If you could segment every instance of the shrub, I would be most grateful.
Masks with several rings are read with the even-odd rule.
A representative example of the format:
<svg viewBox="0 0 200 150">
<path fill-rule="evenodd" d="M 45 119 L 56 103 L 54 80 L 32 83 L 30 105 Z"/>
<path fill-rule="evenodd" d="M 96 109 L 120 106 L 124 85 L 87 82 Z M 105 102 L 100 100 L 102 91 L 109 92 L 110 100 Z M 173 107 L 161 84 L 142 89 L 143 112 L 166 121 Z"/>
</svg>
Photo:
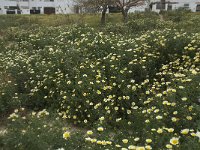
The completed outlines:
<svg viewBox="0 0 200 150">
<path fill-rule="evenodd" d="M 82 133 L 77 130 L 78 131 L 74 131 L 71 129 L 69 129 L 69 124 L 67 127 L 66 122 L 65 122 L 58 117 L 60 116 L 58 116 L 53 113 L 49 113 L 48 111 L 44 110 L 37 112 L 33 112 L 29 113 L 23 108 L 19 108 L 21 109 L 15 109 L 15 111 L 11 114 L 10 115 L 8 119 L 10 120 L 7 127 L 6 132 L 4 136 L 0 135 L 0 138 L 2 138 L 2 148 L 9 149 L 28 149 L 32 150 L 39 149 L 39 150 L 46 149 L 53 149 L 66 148 L 73 149 L 77 148 L 77 143 L 79 143 L 79 146 L 84 145 L 84 142 L 82 137 Z M 63 133 L 67 130 L 70 130 L 71 134 L 70 138 L 66 140 L 62 137 Z M 78 142 L 82 141 L 82 143 Z"/>
<path fill-rule="evenodd" d="M 64 119 L 76 125 L 89 128 L 95 134 L 89 134 L 80 138 L 87 141 L 81 148 L 102 149 L 116 149 L 116 147 L 127 148 L 132 147 L 151 149 L 165 149 L 165 147 L 177 149 L 185 147 L 184 142 L 194 140 L 193 146 L 197 148 L 199 133 L 199 103 L 197 102 L 199 90 L 199 67 L 200 52 L 199 33 L 187 32 L 179 28 L 170 21 L 166 22 L 162 22 L 157 19 L 146 19 L 132 20 L 123 26 L 117 25 L 112 30 L 111 26 L 107 26 L 103 32 L 87 26 L 45 27 L 35 28 L 28 30 L 22 30 L 18 28 L 12 28 L 8 36 L 12 35 L 12 30 L 14 36 L 11 45 L 6 46 L 0 56 L 2 70 L 12 79 L 14 86 L 10 94 L 5 86 L 2 86 L 1 94 L 4 89 L 8 97 L 15 101 L 18 101 L 20 105 L 34 110 L 41 110 L 47 108 L 58 111 L 59 115 Z M 19 122 L 17 120 L 11 125 L 11 136 L 15 137 L 19 132 L 14 130 L 17 125 L 24 127 L 24 124 L 28 125 L 18 118 Z M 45 149 L 54 140 L 51 137 L 46 144 L 44 139 L 49 139 L 43 132 L 40 140 Z M 38 125 L 28 124 L 34 129 L 42 126 L 45 120 L 41 121 L 37 118 L 32 122 L 38 122 Z M 27 147 L 29 142 L 20 137 L 20 141 L 13 142 L 15 146 L 24 141 L 21 145 Z M 33 145 L 40 145 L 39 141 L 35 139 Z M 69 138 L 68 131 L 64 136 L 65 140 Z M 36 138 L 35 132 L 29 133 Z M 72 143 L 72 147 L 76 146 L 69 140 L 69 145 Z M 123 34 L 115 34 L 120 31 Z M 73 137 L 77 141 L 81 139 Z M 12 135 L 15 131 L 16 135 Z"/>
</svg>

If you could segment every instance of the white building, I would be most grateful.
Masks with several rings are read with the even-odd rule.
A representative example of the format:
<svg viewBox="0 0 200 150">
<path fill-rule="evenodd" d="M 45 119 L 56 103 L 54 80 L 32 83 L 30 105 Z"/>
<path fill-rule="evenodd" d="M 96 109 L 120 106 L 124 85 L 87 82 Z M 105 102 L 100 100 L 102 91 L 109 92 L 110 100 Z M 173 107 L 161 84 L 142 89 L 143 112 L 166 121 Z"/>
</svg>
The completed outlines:
<svg viewBox="0 0 200 150">
<path fill-rule="evenodd" d="M 183 8 L 191 10 L 193 12 L 199 12 L 200 10 L 200 0 L 150 0 L 151 2 L 151 10 L 156 12 L 160 12 L 160 10 L 175 10 L 181 8 Z"/>
<path fill-rule="evenodd" d="M 129 11 L 129 13 L 140 12 L 144 12 L 148 7 L 148 3 L 146 3 L 143 5 L 132 7 Z"/>
<path fill-rule="evenodd" d="M 193 12 L 200 12 L 200 0 L 148 0 L 147 2 L 142 5 L 137 7 L 133 7 L 128 11 L 131 12 L 138 12 L 145 11 L 145 10 L 150 8 L 152 11 L 160 13 L 159 12 L 162 10 L 166 10 L 164 11 L 171 10 L 175 10 L 181 8 L 183 8 L 191 10 Z"/>
<path fill-rule="evenodd" d="M 200 0 L 148 0 L 143 4 L 145 5 L 135 6 L 137 7 L 132 7 L 129 11 L 130 13 L 135 12 L 140 12 L 144 11 L 148 9 L 150 9 L 155 12 L 159 12 L 158 13 L 162 10 L 166 10 L 164 11 L 171 10 L 175 10 L 181 8 L 183 8 L 191 10 L 193 12 L 200 12 Z"/>
<path fill-rule="evenodd" d="M 77 13 L 81 12 L 81 10 L 76 3 L 72 0 L 0 0 L 0 14 L 68 14 Z M 148 0 L 148 2 L 144 3 L 145 4 L 137 7 L 132 7 L 129 11 L 129 12 L 133 12 L 144 11 L 149 8 L 153 11 L 158 12 L 162 10 L 174 10 L 180 8 L 185 8 L 189 9 L 194 12 L 200 12 L 200 0 Z"/>
<path fill-rule="evenodd" d="M 78 13 L 78 8 L 73 1 L 74 0 L 0 0 L 0 14 L 65 14 Z"/>
</svg>

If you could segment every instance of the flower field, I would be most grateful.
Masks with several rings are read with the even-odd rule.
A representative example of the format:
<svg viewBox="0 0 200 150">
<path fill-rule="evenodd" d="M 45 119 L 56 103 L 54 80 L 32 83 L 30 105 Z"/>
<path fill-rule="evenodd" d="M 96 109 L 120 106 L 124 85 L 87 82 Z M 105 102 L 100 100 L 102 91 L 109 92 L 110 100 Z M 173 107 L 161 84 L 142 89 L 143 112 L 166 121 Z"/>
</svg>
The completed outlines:
<svg viewBox="0 0 200 150">
<path fill-rule="evenodd" d="M 170 19 L 170 15 L 164 22 L 156 18 L 151 20 L 143 15 L 124 24 L 109 24 L 103 28 L 92 27 L 88 25 L 36 26 L 25 29 L 18 27 L 11 27 L 6 30 L 6 34 L 0 40 L 0 112 L 5 118 L 5 130 L 0 132 L 0 146 L 4 149 L 18 149 L 22 150 L 29 149 L 33 150 L 37 149 L 42 150 L 46 149 L 73 150 L 79 149 L 84 150 L 168 150 L 200 150 L 200 32 L 196 21 L 188 30 L 188 25 L 192 24 L 191 20 L 200 19 L 199 15 L 192 16 L 190 20 L 183 20 L 179 22 Z"/>
</svg>

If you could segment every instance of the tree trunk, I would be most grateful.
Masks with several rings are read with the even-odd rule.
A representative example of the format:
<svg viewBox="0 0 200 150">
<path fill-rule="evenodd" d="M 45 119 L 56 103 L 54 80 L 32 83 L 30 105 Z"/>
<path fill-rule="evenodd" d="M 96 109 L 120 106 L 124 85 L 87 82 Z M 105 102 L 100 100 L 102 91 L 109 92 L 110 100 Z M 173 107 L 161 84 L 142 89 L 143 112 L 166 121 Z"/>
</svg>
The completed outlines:
<svg viewBox="0 0 200 150">
<path fill-rule="evenodd" d="M 123 7 L 122 9 L 123 21 L 126 23 L 128 20 L 128 10 L 130 9 L 126 8 L 124 9 Z"/>
<path fill-rule="evenodd" d="M 106 16 L 107 6 L 104 6 L 102 11 L 101 20 L 101 24 L 104 25 L 105 25 L 106 21 Z"/>
</svg>

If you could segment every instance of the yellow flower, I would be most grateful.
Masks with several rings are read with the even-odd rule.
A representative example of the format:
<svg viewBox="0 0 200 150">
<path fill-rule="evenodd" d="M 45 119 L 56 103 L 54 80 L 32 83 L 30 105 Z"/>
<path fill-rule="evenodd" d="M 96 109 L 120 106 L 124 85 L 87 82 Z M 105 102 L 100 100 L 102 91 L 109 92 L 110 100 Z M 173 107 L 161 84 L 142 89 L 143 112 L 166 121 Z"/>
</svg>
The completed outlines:
<svg viewBox="0 0 200 150">
<path fill-rule="evenodd" d="M 127 142 L 128 144 L 128 139 L 123 139 L 122 142 L 126 144 Z"/>
<path fill-rule="evenodd" d="M 127 114 L 131 114 L 131 110 L 127 110 Z"/>
<path fill-rule="evenodd" d="M 78 81 L 78 84 L 82 84 L 82 81 Z"/>
<path fill-rule="evenodd" d="M 70 132 L 67 131 L 63 134 L 63 138 L 66 139 L 70 138 Z"/>
<path fill-rule="evenodd" d="M 110 145 L 113 143 L 110 141 L 106 141 L 107 144 Z"/>
<path fill-rule="evenodd" d="M 145 123 L 149 123 L 151 121 L 147 119 L 146 121 L 145 119 Z"/>
<path fill-rule="evenodd" d="M 151 150 L 153 148 L 149 145 L 147 145 L 145 146 L 146 150 Z"/>
<path fill-rule="evenodd" d="M 89 130 L 87 132 L 88 135 L 92 135 L 93 133 L 93 131 Z"/>
<path fill-rule="evenodd" d="M 100 117 L 99 120 L 102 121 L 106 118 L 103 117 Z"/>
<path fill-rule="evenodd" d="M 139 141 L 141 139 L 139 138 L 138 137 L 133 140 L 135 141 Z"/>
<path fill-rule="evenodd" d="M 196 135 L 196 133 L 191 133 L 191 136 L 195 137 Z"/>
<path fill-rule="evenodd" d="M 146 139 L 147 144 L 148 143 L 151 143 L 153 141 L 150 139 Z"/>
<path fill-rule="evenodd" d="M 26 108 L 21 108 L 21 111 L 24 111 L 25 109 Z"/>
<path fill-rule="evenodd" d="M 102 144 L 102 141 L 99 141 L 98 139 L 97 144 Z"/>
<path fill-rule="evenodd" d="M 161 104 L 165 105 L 169 102 L 167 101 L 163 101 L 163 103 Z"/>
<path fill-rule="evenodd" d="M 192 70 L 192 74 L 196 75 L 198 72 L 196 70 Z"/>
<path fill-rule="evenodd" d="M 107 145 L 107 143 L 104 139 L 102 142 L 102 145 Z"/>
<path fill-rule="evenodd" d="M 157 131 L 157 133 L 161 134 L 162 132 L 163 134 L 163 130 L 159 128 Z"/>
<path fill-rule="evenodd" d="M 189 111 L 192 111 L 193 107 L 194 106 L 190 106 L 188 107 Z"/>
<path fill-rule="evenodd" d="M 173 117 L 171 118 L 172 122 L 176 122 L 177 120 L 177 118 L 175 117 Z"/>
<path fill-rule="evenodd" d="M 183 129 L 182 131 L 181 129 L 181 134 L 184 134 L 185 135 L 189 133 L 189 129 Z"/>
<path fill-rule="evenodd" d="M 97 94 L 100 95 L 101 93 L 101 91 L 99 90 L 97 90 Z"/>
<path fill-rule="evenodd" d="M 119 108 L 118 107 L 114 107 L 114 108 L 116 112 Z"/>
<path fill-rule="evenodd" d="M 16 109 L 14 111 L 15 113 L 19 113 L 17 112 L 20 110 Z"/>
<path fill-rule="evenodd" d="M 175 131 L 174 130 L 173 128 L 169 128 L 168 131 L 169 132 L 171 133 Z"/>
<path fill-rule="evenodd" d="M 173 137 L 174 138 L 170 139 L 170 143 L 173 145 L 178 145 L 179 143 L 179 138 Z"/>
<path fill-rule="evenodd" d="M 97 130 L 101 132 L 105 129 L 102 127 L 98 127 Z"/>
<path fill-rule="evenodd" d="M 122 146 L 120 145 L 116 144 L 118 145 L 114 145 L 119 148 Z"/>
<path fill-rule="evenodd" d="M 187 101 L 187 99 L 188 98 L 184 97 L 183 96 L 182 101 Z"/>
<path fill-rule="evenodd" d="M 26 133 L 26 130 L 23 130 L 21 131 L 23 135 Z"/>
<path fill-rule="evenodd" d="M 166 148 L 171 149 L 172 149 L 172 145 L 171 144 L 167 144 L 166 147 Z"/>
<path fill-rule="evenodd" d="M 136 148 L 137 147 L 133 145 L 129 145 L 128 149 L 131 150 L 135 150 Z"/>
<path fill-rule="evenodd" d="M 192 117 L 190 116 L 185 117 L 188 119 L 186 120 L 192 120 Z"/>
<path fill-rule="evenodd" d="M 91 142 L 94 143 L 98 140 L 96 139 L 91 139 Z"/>
<path fill-rule="evenodd" d="M 156 116 L 156 119 L 160 120 L 161 119 L 164 117 L 160 116 Z"/>
<path fill-rule="evenodd" d="M 162 95 L 163 94 L 159 93 L 155 96 L 158 97 L 162 97 Z"/>
<path fill-rule="evenodd" d="M 88 137 L 84 139 L 87 141 L 91 141 L 91 139 L 92 138 Z"/>
<path fill-rule="evenodd" d="M 145 147 L 137 147 L 136 150 L 145 150 Z"/>
<path fill-rule="evenodd" d="M 177 89 L 172 89 L 172 93 L 173 91 L 175 94 L 176 90 Z"/>
</svg>

